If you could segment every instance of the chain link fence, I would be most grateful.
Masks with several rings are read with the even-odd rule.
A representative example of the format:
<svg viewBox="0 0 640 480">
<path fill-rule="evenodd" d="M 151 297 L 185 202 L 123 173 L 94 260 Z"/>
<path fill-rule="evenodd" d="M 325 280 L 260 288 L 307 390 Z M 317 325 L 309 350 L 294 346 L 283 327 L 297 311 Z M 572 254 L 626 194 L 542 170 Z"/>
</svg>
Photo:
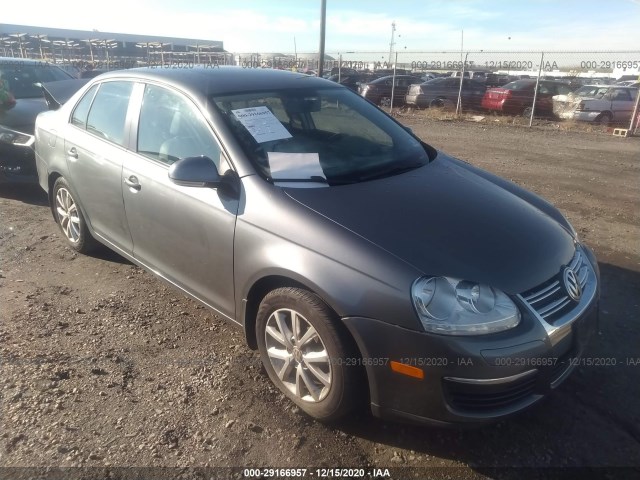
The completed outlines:
<svg viewBox="0 0 640 480">
<path fill-rule="evenodd" d="M 531 125 L 535 118 L 586 122 L 624 127 L 631 131 L 638 130 L 638 83 L 640 79 L 640 51 L 549 52 L 531 51 L 526 52 L 492 51 L 349 51 L 327 53 L 322 70 L 333 80 L 350 87 L 389 111 L 399 107 L 414 108 L 445 108 L 459 114 L 522 116 Z M 291 53 L 263 54 L 233 55 L 234 64 L 247 68 L 269 68 L 288 69 L 316 75 L 320 69 L 318 54 Z M 385 76 L 390 77 L 385 80 L 377 80 Z"/>
<path fill-rule="evenodd" d="M 549 52 L 529 51 L 359 51 L 327 52 L 321 69 L 334 80 L 350 87 L 384 108 L 444 108 L 460 114 L 523 116 L 531 124 L 535 118 L 549 118 L 626 126 L 630 131 L 638 128 L 638 88 L 615 84 L 621 81 L 631 83 L 640 81 L 640 51 Z M 318 53 L 236 53 L 212 50 L 200 45 L 175 47 L 171 44 L 136 44 L 132 46 L 115 40 L 98 42 L 65 40 L 44 40 L 42 35 L 20 36 L 0 37 L 0 56 L 34 58 L 79 69 L 88 68 L 114 69 L 147 66 L 170 68 L 190 68 L 196 65 L 233 65 L 249 68 L 274 68 L 316 74 L 321 70 Z M 385 80 L 376 80 L 385 76 L 391 77 Z"/>
</svg>

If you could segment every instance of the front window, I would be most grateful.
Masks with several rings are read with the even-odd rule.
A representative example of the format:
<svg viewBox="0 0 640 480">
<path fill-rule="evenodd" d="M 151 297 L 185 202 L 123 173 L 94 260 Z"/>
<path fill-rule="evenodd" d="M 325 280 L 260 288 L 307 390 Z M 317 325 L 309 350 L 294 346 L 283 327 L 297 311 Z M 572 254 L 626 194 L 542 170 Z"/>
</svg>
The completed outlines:
<svg viewBox="0 0 640 480">
<path fill-rule="evenodd" d="M 341 88 L 321 88 L 243 93 L 216 97 L 213 101 L 246 154 L 261 175 L 270 180 L 285 179 L 302 182 L 319 179 L 331 185 L 359 182 L 396 174 L 425 165 L 430 160 L 421 143 L 398 124 L 378 109 L 352 92 Z"/>
<path fill-rule="evenodd" d="M 139 119 L 137 151 L 142 155 L 169 165 L 180 159 L 198 156 L 206 156 L 211 159 L 220 172 L 221 151 L 212 136 L 204 120 L 195 106 L 187 99 L 173 91 L 154 85 L 146 85 Z"/>
</svg>

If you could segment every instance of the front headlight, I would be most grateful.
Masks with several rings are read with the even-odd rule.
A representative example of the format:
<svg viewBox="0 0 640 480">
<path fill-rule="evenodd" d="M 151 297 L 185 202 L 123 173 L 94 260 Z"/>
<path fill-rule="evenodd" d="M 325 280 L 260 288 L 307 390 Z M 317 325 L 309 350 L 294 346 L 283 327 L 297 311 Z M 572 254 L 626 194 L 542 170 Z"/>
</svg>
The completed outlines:
<svg viewBox="0 0 640 480">
<path fill-rule="evenodd" d="M 517 326 L 520 321 L 520 312 L 510 298 L 502 292 L 487 285 L 444 277 L 421 277 L 415 281 L 412 287 L 412 298 L 414 305 L 425 331 L 442 334 L 455 335 L 479 335 L 499 332 Z"/>
<path fill-rule="evenodd" d="M 31 146 L 34 142 L 35 138 L 31 135 L 24 133 L 12 130 L 2 126 L 0 126 L 0 142 L 16 145 L 23 146 Z"/>
</svg>

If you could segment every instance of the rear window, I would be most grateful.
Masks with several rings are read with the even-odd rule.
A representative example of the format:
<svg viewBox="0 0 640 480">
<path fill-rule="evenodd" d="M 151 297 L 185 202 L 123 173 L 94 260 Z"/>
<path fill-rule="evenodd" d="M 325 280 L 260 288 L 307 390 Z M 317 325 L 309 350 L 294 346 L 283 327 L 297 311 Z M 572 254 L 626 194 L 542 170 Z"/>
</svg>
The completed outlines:
<svg viewBox="0 0 640 480">
<path fill-rule="evenodd" d="M 129 99 L 133 86 L 133 82 L 119 82 L 106 82 L 101 85 L 93 101 L 87 120 L 87 130 L 109 141 L 122 146 L 125 146 L 125 121 L 129 103 Z"/>
<path fill-rule="evenodd" d="M 43 96 L 40 84 L 55 81 L 74 78 L 55 65 L 45 62 L 40 62 L 33 64 L 26 64 L 13 60 L 0 60 L 0 76 L 9 90 L 16 99 L 27 98 L 38 98 Z"/>
<path fill-rule="evenodd" d="M 529 81 L 525 81 L 519 80 L 521 81 L 516 81 L 508 83 L 502 87 L 502 88 L 510 90 L 524 90 L 529 88 L 533 88 L 535 84 Z"/>
</svg>

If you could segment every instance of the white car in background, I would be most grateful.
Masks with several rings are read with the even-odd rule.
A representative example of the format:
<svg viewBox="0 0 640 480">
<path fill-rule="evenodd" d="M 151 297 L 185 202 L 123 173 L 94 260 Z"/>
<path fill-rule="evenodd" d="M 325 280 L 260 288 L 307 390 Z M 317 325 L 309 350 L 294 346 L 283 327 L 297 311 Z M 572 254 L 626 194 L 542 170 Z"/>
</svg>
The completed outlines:
<svg viewBox="0 0 640 480">
<path fill-rule="evenodd" d="M 566 95 L 557 95 L 553 97 L 553 111 L 555 115 L 562 119 L 593 122 L 605 125 L 629 122 L 633 111 L 638 89 L 630 87 L 615 85 L 586 85 Z"/>
</svg>

